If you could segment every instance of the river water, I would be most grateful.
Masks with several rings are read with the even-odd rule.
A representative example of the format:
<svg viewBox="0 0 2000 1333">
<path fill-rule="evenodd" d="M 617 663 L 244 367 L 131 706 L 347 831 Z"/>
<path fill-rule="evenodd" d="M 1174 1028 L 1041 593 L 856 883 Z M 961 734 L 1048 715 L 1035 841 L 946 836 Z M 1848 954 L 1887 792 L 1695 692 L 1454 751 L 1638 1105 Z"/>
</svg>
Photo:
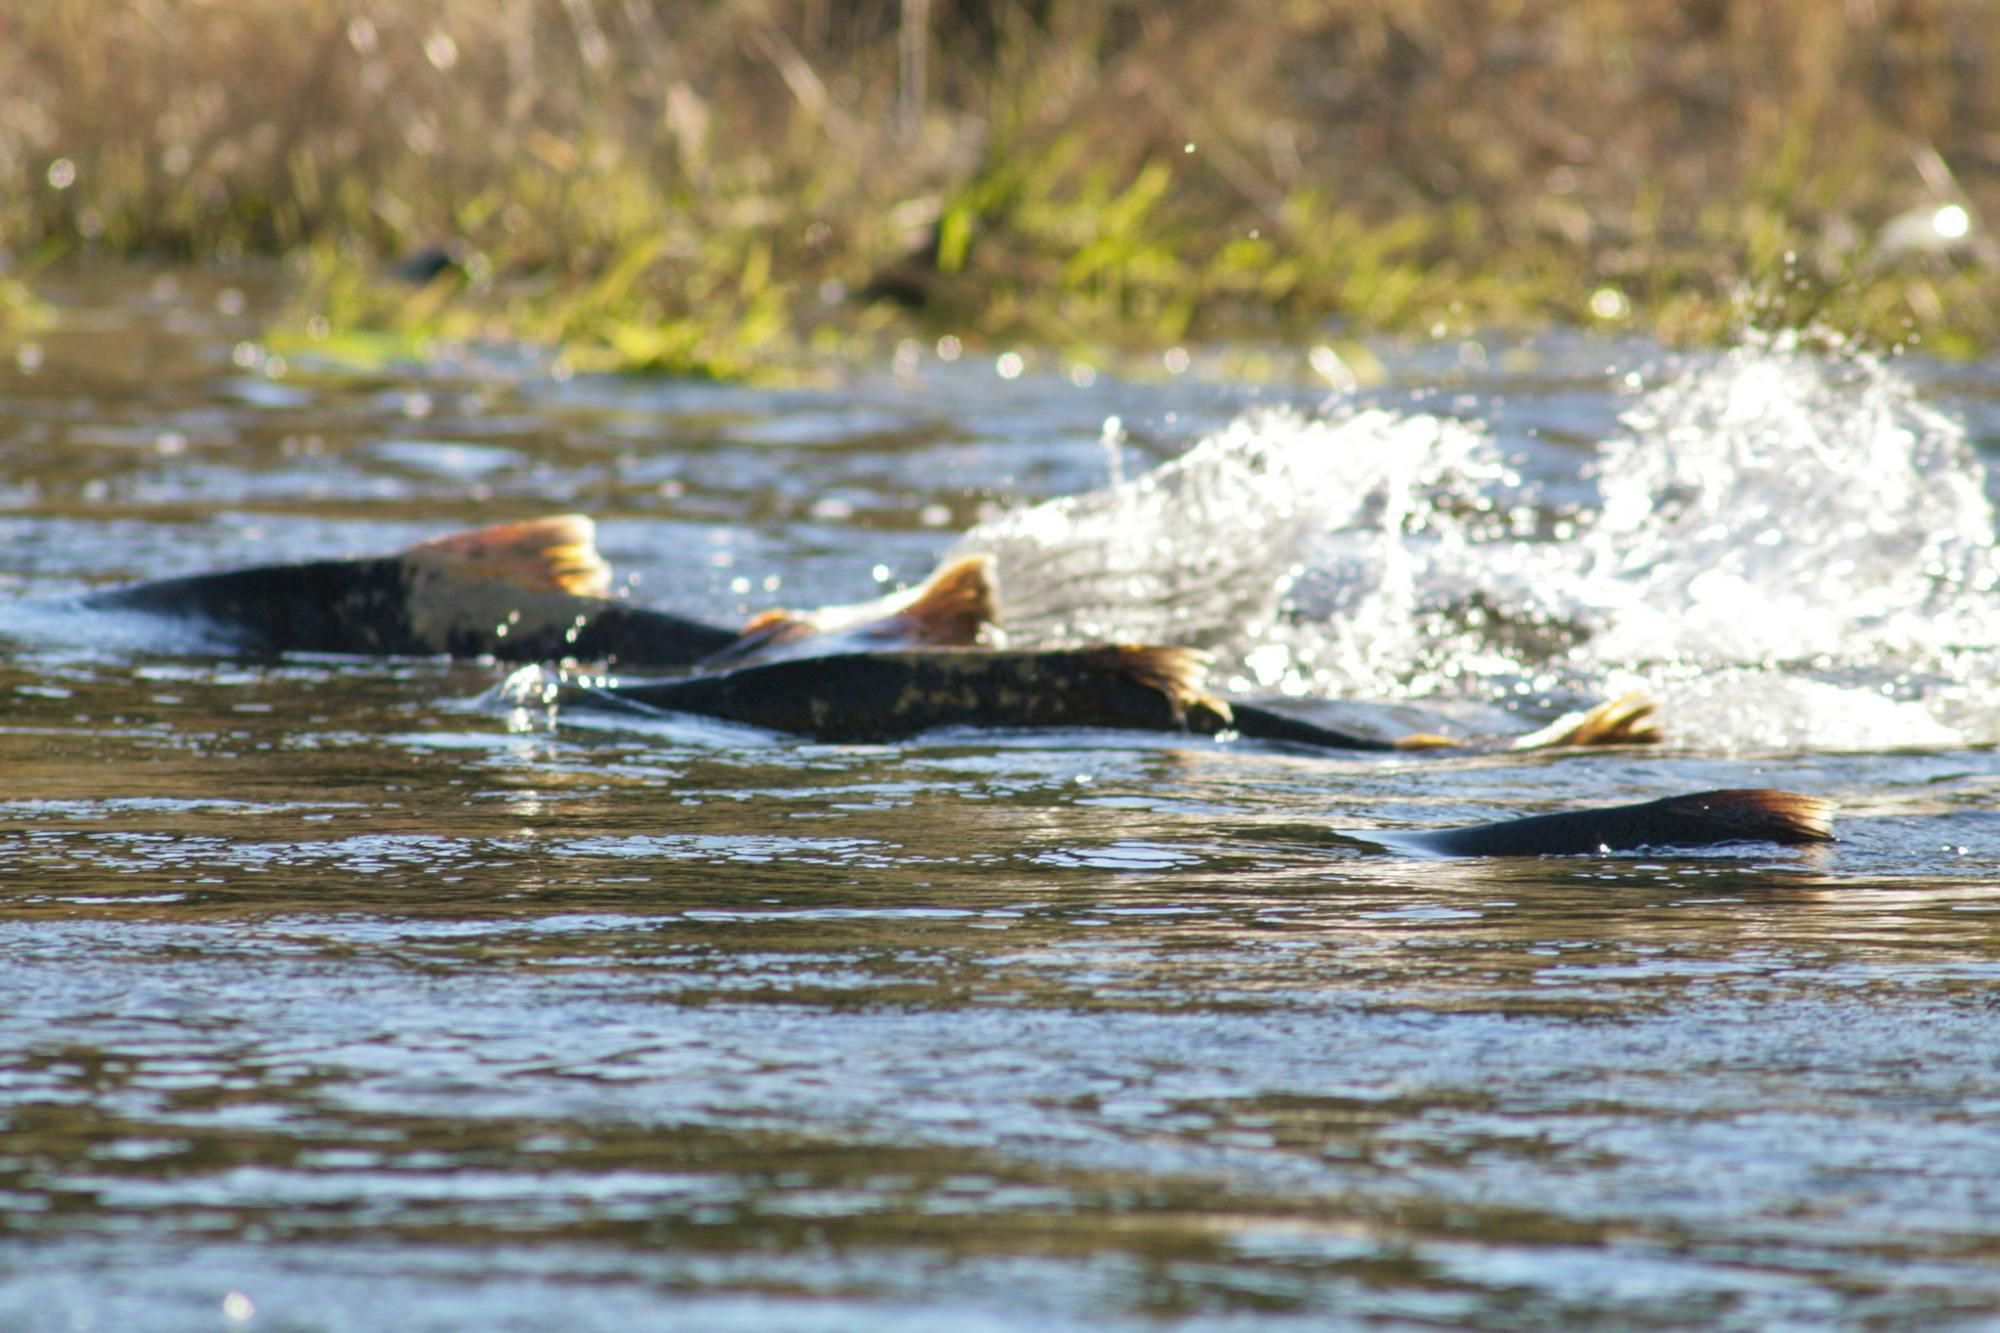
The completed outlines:
<svg viewBox="0 0 2000 1333">
<path fill-rule="evenodd" d="M 0 344 L 0 1329 L 713 1329 L 1990 1327 L 2000 1319 L 2000 619 L 2000 367 L 1872 359 L 1770 339 L 1694 356 L 1578 336 L 1378 348 L 1387 376 L 1357 390 L 1327 353 L 1259 382 L 1236 355 L 1195 353 L 1185 373 L 1119 376 L 1040 355 L 943 358 L 928 344 L 831 388 L 782 391 L 583 376 L 519 351 L 445 349 L 426 366 L 356 367 L 261 345 L 276 287 L 259 274 L 123 273 L 52 281 L 58 325 Z M 1467 758 L 1327 756 L 1164 735 L 952 732 L 891 746 L 821 746 L 706 722 L 525 716 L 495 700 L 502 671 L 475 663 L 215 656 L 191 628 L 82 613 L 68 599 L 104 583 L 260 561 L 381 552 L 451 528 L 566 509 L 598 515 L 602 547 L 642 600 L 706 618 L 869 596 L 960 548 L 997 553 L 1015 643 L 1121 636 L 1201 644 L 1230 689 L 1364 699 L 1517 726 L 1637 685 L 1660 697 L 1671 741 L 1659 749 Z M 1838 846 L 1512 862 L 1410 861 L 1347 835 L 1754 784 L 1838 799 Z"/>
</svg>

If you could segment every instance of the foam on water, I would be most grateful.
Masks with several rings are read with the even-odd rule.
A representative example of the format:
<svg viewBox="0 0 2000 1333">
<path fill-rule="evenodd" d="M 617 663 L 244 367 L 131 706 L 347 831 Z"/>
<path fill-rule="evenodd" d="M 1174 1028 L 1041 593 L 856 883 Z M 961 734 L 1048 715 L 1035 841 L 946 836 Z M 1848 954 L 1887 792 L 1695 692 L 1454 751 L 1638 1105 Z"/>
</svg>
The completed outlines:
<svg viewBox="0 0 2000 1333">
<path fill-rule="evenodd" d="M 1660 695 L 1677 737 L 1726 749 L 1871 749 L 1980 743 L 2000 736 L 2000 559 L 1984 467 L 1958 425 L 1922 402 L 1906 379 L 1876 358 L 1809 351 L 1782 337 L 1677 362 L 1581 468 L 1538 454 L 1534 476 L 1487 431 L 1440 417 L 1336 404 L 1318 419 L 1279 410 L 1248 415 L 1147 476 L 1004 516 L 970 533 L 960 547 L 997 555 L 1015 642 L 1051 643 L 1106 636 L 1197 644 L 1217 651 L 1224 679 L 1236 690 L 1381 698 L 1564 700 L 1645 687 Z"/>
</svg>

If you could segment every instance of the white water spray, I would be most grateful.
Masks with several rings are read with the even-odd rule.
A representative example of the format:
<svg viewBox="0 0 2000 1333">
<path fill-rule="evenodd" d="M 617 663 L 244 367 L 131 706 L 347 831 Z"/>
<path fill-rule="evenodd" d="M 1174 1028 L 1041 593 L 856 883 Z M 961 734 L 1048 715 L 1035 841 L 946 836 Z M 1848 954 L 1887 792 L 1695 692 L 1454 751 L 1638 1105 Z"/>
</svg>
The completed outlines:
<svg viewBox="0 0 2000 1333">
<path fill-rule="evenodd" d="M 1661 696 L 1677 737 L 1725 749 L 1832 749 L 1955 744 L 2000 738 L 2000 556 L 1984 467 L 1960 430 L 1879 360 L 1811 353 L 1782 338 L 1692 360 L 1633 406 L 1584 470 L 1598 497 L 1578 513 L 1552 504 L 1509 468 L 1489 433 L 1434 416 L 1345 408 L 1322 420 L 1279 411 L 1248 415 L 1147 476 L 1007 515 L 970 533 L 960 547 L 997 555 L 1015 642 L 1048 643 L 1110 637 L 1195 644 L 1218 652 L 1222 678 L 1237 690 L 1373 698 L 1563 699 L 1646 687 Z"/>
</svg>

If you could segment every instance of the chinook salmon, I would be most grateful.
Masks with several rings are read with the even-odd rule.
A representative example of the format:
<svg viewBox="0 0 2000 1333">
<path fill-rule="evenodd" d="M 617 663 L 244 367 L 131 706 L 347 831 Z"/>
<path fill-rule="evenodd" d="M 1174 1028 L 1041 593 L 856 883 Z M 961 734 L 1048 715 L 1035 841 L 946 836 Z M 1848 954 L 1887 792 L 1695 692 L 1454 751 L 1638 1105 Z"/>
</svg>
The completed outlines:
<svg viewBox="0 0 2000 1333">
<path fill-rule="evenodd" d="M 1697 848 L 1759 842 L 1795 845 L 1832 842 L 1833 803 L 1821 798 L 1769 788 L 1707 791 L 1641 803 L 1542 815 L 1454 828 L 1355 835 L 1397 850 L 1451 857 L 1496 857 L 1593 854 L 1646 849 Z"/>
<path fill-rule="evenodd" d="M 719 653 L 739 658 L 779 644 L 792 653 L 859 642 L 970 644 L 995 620 L 997 599 L 986 557 L 954 560 L 917 588 L 872 603 L 820 612 L 767 612 L 742 629 L 723 627 L 633 605 L 611 593 L 611 570 L 596 549 L 592 521 L 578 514 L 511 522 L 430 539 L 393 555 L 277 564 L 146 582 L 92 594 L 82 600 L 89 607 L 185 617 L 212 625 L 240 651 L 486 657 L 512 662 L 574 660 L 663 669 L 688 667 Z"/>
<path fill-rule="evenodd" d="M 1217 698 L 1202 687 L 1203 656 L 1192 650 L 1129 644 L 1064 650 L 871 652 L 767 663 L 675 681 L 603 686 L 522 672 L 504 691 L 517 702 L 594 705 L 635 712 L 692 714 L 830 741 L 887 741 L 943 727 L 1108 728 L 1239 736 L 1340 750 L 1381 751 L 1432 749 L 1455 745 L 1486 749 L 1645 743 L 1658 739 L 1654 704 L 1641 696 L 1628 695 L 1523 737 L 1465 743 L 1425 733 L 1390 738 L 1323 726 L 1276 709 Z M 1830 801 L 1771 789 L 1703 792 L 1640 804 L 1546 815 L 1457 828 L 1353 835 L 1396 849 L 1437 856 L 1482 857 L 1586 854 L 1657 847 L 1707 847 L 1749 842 L 1800 844 L 1832 841 Z"/>
<path fill-rule="evenodd" d="M 905 650 L 826 654 L 803 660 L 765 662 L 678 680 L 605 685 L 530 677 L 510 683 L 506 693 L 520 701 L 687 713 L 830 741 L 890 741 L 941 728 L 1103 728 L 1236 736 L 1339 750 L 1380 752 L 1450 747 L 1509 748 L 1510 742 L 1462 742 L 1427 733 L 1388 736 L 1317 722 L 1276 707 L 1229 700 L 1206 691 L 1205 656 L 1196 650 L 1142 644 L 1043 650 Z M 1629 695 L 1525 737 L 1539 746 L 1647 743 L 1658 738 L 1651 700 Z"/>
<path fill-rule="evenodd" d="M 1094 728 L 1213 732 L 1226 728 L 1228 714 L 1198 689 L 1197 654 L 1181 649 L 1114 645 L 1058 650 L 905 650 L 839 654 L 758 664 L 679 680 L 559 689 L 544 701 L 697 715 L 829 741 L 884 741 L 945 727 Z M 538 684 L 531 679 L 513 687 L 533 694 Z"/>
</svg>

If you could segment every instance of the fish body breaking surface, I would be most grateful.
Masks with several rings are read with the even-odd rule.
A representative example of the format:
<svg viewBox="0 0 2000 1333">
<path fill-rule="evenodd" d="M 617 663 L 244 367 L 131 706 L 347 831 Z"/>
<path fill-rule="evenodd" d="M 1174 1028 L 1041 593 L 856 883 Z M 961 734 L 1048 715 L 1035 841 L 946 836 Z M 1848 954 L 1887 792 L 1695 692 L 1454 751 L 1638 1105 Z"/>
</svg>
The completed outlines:
<svg viewBox="0 0 2000 1333">
<path fill-rule="evenodd" d="M 683 679 L 608 685 L 579 683 L 545 698 L 548 681 L 522 681 L 513 693 L 541 702 L 693 714 L 828 741 L 895 740 L 942 728 L 1066 729 L 1101 728 L 1227 736 L 1330 750 L 1382 752 L 1450 748 L 1513 748 L 1514 739 L 1458 741 L 1426 733 L 1384 734 L 1315 720 L 1297 710 L 1223 698 L 1205 689 L 1206 656 L 1196 650 L 1154 645 L 1112 644 L 1062 649 L 910 649 L 828 653 L 807 659 L 758 663 Z M 1576 716 L 1528 737 L 1539 745 L 1644 743 L 1656 739 L 1650 703 L 1628 697 Z"/>
<path fill-rule="evenodd" d="M 1563 812 L 1451 828 L 1362 833 L 1354 835 L 1396 850 L 1445 857 L 1500 857 L 1597 854 L 1647 850 L 1689 849 L 1760 843 L 1799 845 L 1832 842 L 1833 804 L 1823 798 L 1773 789 L 1737 789 L 1700 792 L 1633 804 Z"/>
<path fill-rule="evenodd" d="M 566 515 L 504 524 L 435 538 L 392 555 L 273 564 L 151 581 L 91 594 L 82 600 L 90 608 L 186 618 L 211 628 L 232 650 L 257 653 L 307 652 L 364 655 L 483 657 L 517 663 L 575 660 L 663 670 L 689 668 L 717 656 L 733 660 L 776 654 L 797 655 L 871 643 L 974 643 L 998 615 L 989 562 L 977 556 L 954 561 L 917 588 L 869 603 L 824 611 L 769 611 L 741 629 L 714 625 L 611 597 L 610 569 L 595 549 L 593 524 L 581 515 Z"/>
</svg>

